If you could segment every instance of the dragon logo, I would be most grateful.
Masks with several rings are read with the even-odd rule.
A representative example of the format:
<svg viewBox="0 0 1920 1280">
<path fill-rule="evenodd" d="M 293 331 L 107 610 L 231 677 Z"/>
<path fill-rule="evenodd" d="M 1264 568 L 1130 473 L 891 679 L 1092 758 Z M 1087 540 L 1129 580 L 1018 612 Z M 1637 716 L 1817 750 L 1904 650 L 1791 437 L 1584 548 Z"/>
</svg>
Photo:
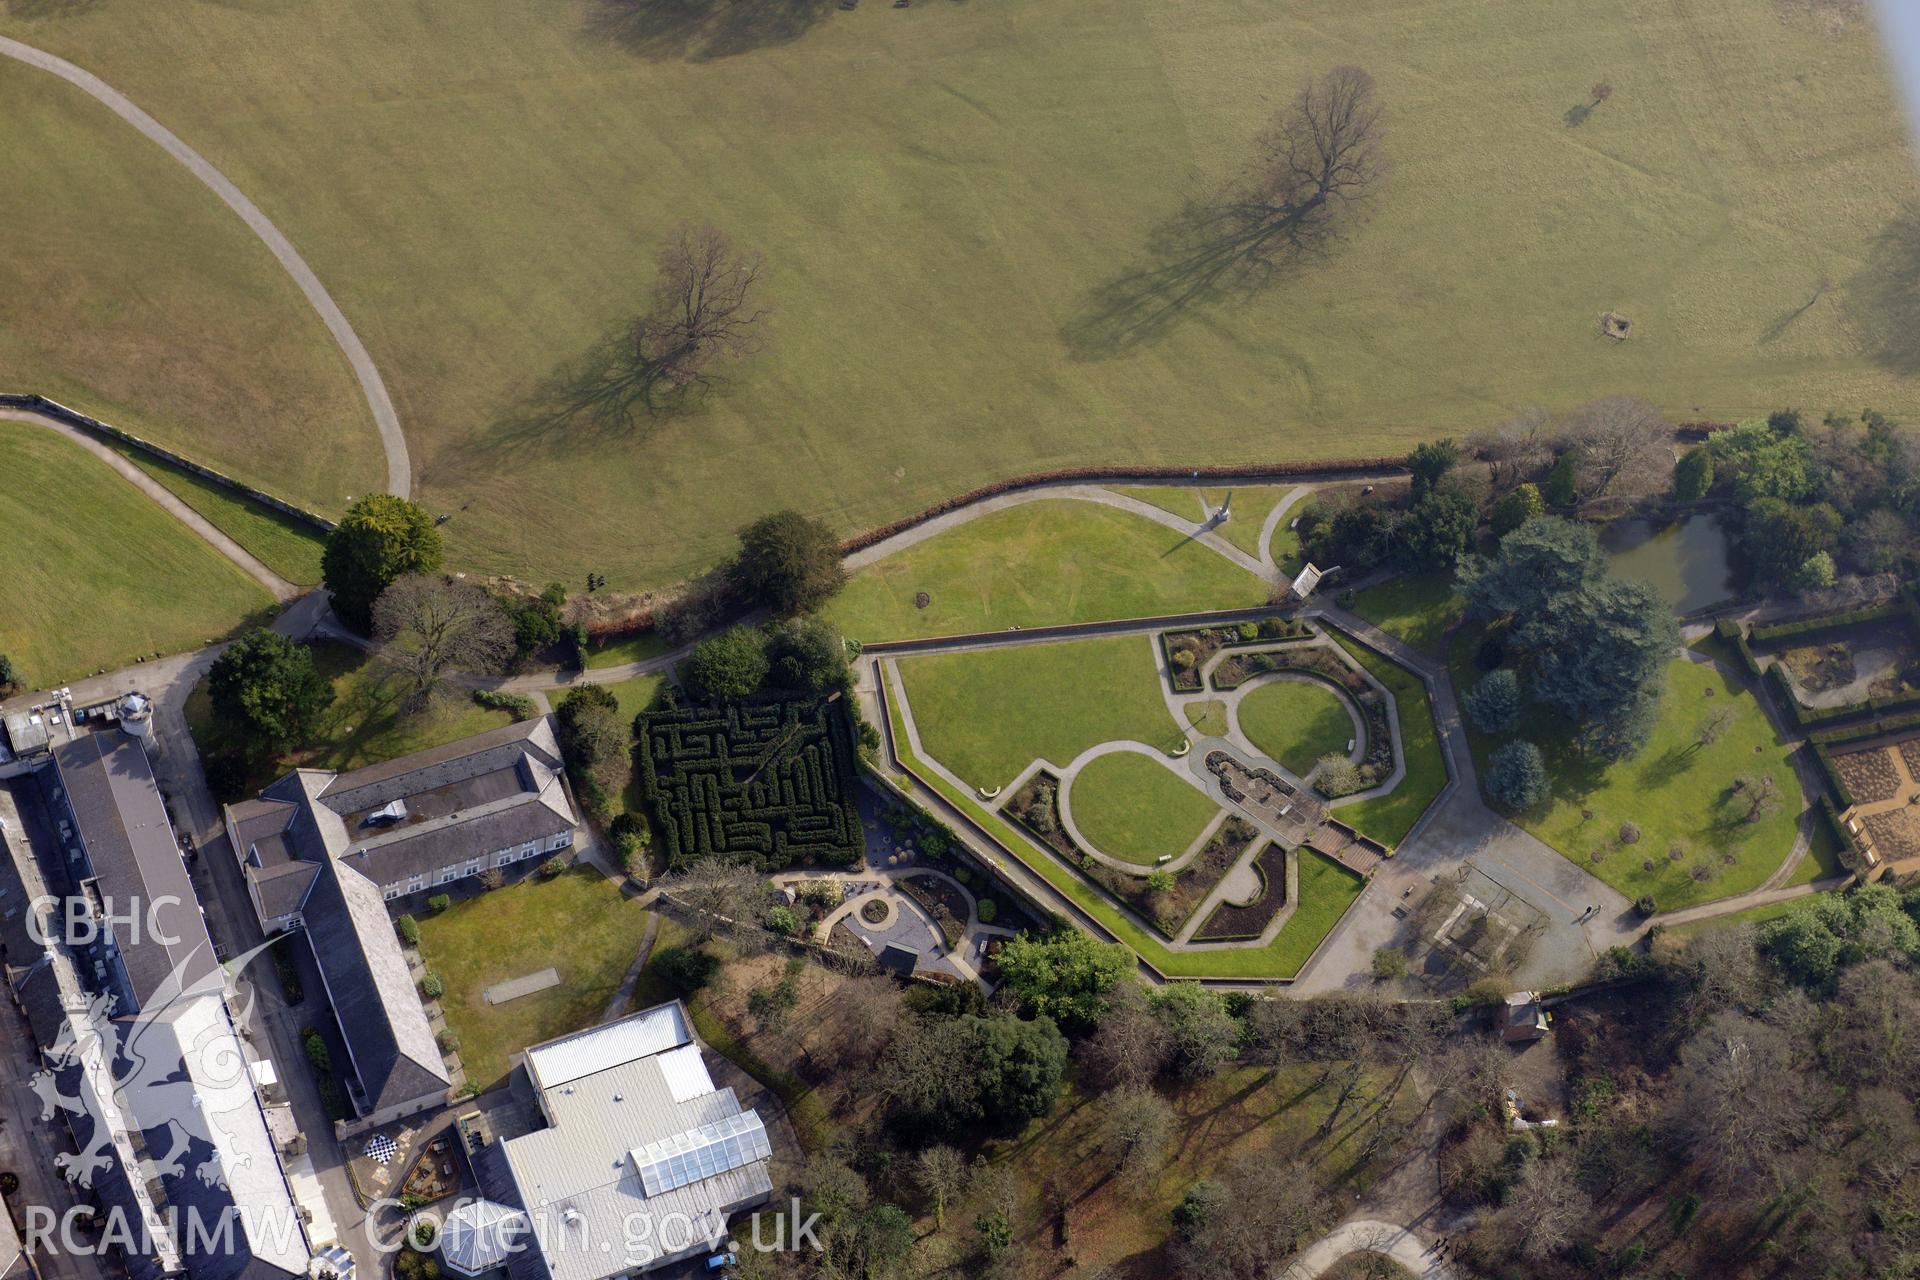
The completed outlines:
<svg viewBox="0 0 1920 1280">
<path fill-rule="evenodd" d="M 272 943 L 268 941 L 224 966 L 207 966 L 197 953 L 178 965 L 145 1007 L 129 1017 L 115 1017 L 113 996 L 83 993 L 66 956 L 51 950 L 41 963 L 55 967 L 66 1017 L 55 1044 L 41 1051 L 47 1063 L 28 1082 L 41 1103 L 43 1122 L 64 1114 L 82 1150 L 54 1157 L 64 1176 L 78 1186 L 92 1188 L 96 1176 L 129 1158 L 145 1160 L 147 1168 L 128 1172 L 136 1187 L 152 1177 L 194 1176 L 208 1186 L 226 1187 L 233 1152 L 234 1117 L 243 1110 L 257 1111 L 252 1075 L 235 1030 L 251 1014 L 251 992 L 243 999 L 234 977 Z"/>
</svg>

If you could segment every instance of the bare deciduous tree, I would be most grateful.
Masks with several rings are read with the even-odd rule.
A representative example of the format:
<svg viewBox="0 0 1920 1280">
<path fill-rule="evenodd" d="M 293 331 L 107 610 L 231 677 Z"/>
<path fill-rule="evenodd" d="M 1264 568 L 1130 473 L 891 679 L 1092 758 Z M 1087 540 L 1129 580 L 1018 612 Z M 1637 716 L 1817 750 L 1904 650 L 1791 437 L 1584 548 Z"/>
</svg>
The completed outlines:
<svg viewBox="0 0 1920 1280">
<path fill-rule="evenodd" d="M 644 400 L 654 410 L 692 391 L 718 382 L 715 366 L 727 360 L 752 354 L 762 346 L 761 326 L 769 311 L 752 297 L 765 269 L 759 254 L 742 254 L 718 228 L 685 226 L 675 228 L 658 257 L 658 277 L 650 310 L 634 324 L 634 351 L 644 379 Z"/>
<path fill-rule="evenodd" d="M 1673 464 L 1673 432 L 1651 403 L 1633 396 L 1612 396 L 1595 400 L 1573 411 L 1565 423 L 1565 434 L 1577 452 L 1576 482 L 1582 502 L 1606 497 L 1625 498 L 1653 492 L 1668 482 Z"/>
<path fill-rule="evenodd" d="M 912 1169 L 914 1183 L 927 1199 L 933 1211 L 936 1231 L 944 1228 L 944 1216 L 947 1206 L 963 1197 L 971 1179 L 971 1169 L 960 1152 L 950 1146 L 938 1144 L 921 1151 L 914 1159 Z"/>
<path fill-rule="evenodd" d="M 1108 1092 L 1102 1103 L 1098 1140 L 1101 1152 L 1113 1160 L 1123 1179 L 1132 1185 L 1139 1185 L 1149 1180 L 1159 1168 L 1174 1126 L 1173 1110 L 1166 1100 L 1149 1088 L 1132 1086 Z"/>
<path fill-rule="evenodd" d="M 1810 1115 L 1806 1084 L 1798 1067 L 1789 1037 L 1778 1028 L 1737 1014 L 1721 1012 L 1683 1046 L 1670 1097 L 1672 1119 L 1691 1144 L 1698 1160 L 1717 1184 L 1729 1188 L 1748 1188 L 1763 1197 L 1775 1188 L 1759 1184 L 1776 1180 L 1782 1159 L 1804 1140 Z"/>
<path fill-rule="evenodd" d="M 1342 219 L 1375 192 L 1388 171 L 1383 149 L 1383 114 L 1371 75 L 1357 66 L 1339 66 L 1305 85 L 1258 139 L 1254 179 L 1240 200 L 1228 202 L 1223 211 L 1237 227 L 1235 238 L 1243 261 L 1270 265 L 1277 251 L 1317 246 L 1339 231 Z"/>
<path fill-rule="evenodd" d="M 501 669 L 514 653 L 514 628 L 497 600 L 477 586 L 439 575 L 411 574 L 398 578 L 379 595 L 373 606 L 374 636 L 383 644 L 379 655 L 402 674 L 408 685 L 407 705 L 416 709 L 423 705 L 455 671 L 486 675 Z"/>
<path fill-rule="evenodd" d="M 1501 1213 L 1522 1255 L 1540 1261 L 1571 1243 L 1576 1232 L 1592 1218 L 1592 1199 L 1579 1187 L 1572 1162 L 1562 1159 L 1539 1159 L 1528 1164 Z"/>
<path fill-rule="evenodd" d="M 759 924 L 760 909 L 768 899 L 769 887 L 766 878 L 751 865 L 727 859 L 709 858 L 663 877 L 660 884 L 662 893 L 691 912 L 690 941 L 696 945 L 722 933 L 738 943 L 761 943 L 767 936 Z"/>
<path fill-rule="evenodd" d="M 1309 1168 L 1274 1154 L 1239 1159 L 1219 1175 L 1227 1193 L 1222 1202 L 1174 1251 L 1179 1272 L 1192 1276 L 1254 1276 L 1275 1273 L 1295 1252 L 1303 1241 L 1322 1230 L 1325 1201 Z"/>
<path fill-rule="evenodd" d="M 1087 1065 L 1098 1081 L 1113 1089 L 1146 1085 L 1156 1077 L 1168 1061 L 1171 1048 L 1167 1027 L 1156 1015 L 1139 983 L 1123 980 L 1108 993 L 1108 1007 L 1092 1037 L 1086 1042 L 1083 1053 Z"/>
<path fill-rule="evenodd" d="M 1487 463 L 1489 479 L 1495 489 L 1502 492 L 1532 477 L 1551 463 L 1553 455 L 1553 437 L 1548 416 L 1543 409 L 1527 409 L 1490 429 L 1472 434 L 1467 439 L 1467 450 L 1475 457 Z"/>
</svg>

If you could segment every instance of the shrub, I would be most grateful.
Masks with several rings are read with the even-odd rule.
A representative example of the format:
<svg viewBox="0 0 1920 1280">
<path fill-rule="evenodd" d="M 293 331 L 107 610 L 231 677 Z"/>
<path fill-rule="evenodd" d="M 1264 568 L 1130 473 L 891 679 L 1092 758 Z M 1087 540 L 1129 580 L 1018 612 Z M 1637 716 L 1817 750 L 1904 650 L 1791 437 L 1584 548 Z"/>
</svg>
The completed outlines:
<svg viewBox="0 0 1920 1280">
<path fill-rule="evenodd" d="M 1236 630 L 1240 640 L 1248 642 L 1256 640 L 1259 636 L 1259 627 L 1256 622 L 1250 620 L 1239 623 Z"/>
<path fill-rule="evenodd" d="M 1675 465 L 1673 475 L 1673 493 L 1675 498 L 1682 501 L 1692 501 L 1704 497 L 1713 485 L 1712 455 L 1708 446 L 1701 444 L 1689 449 Z"/>
<path fill-rule="evenodd" d="M 1624 845 L 1632 845 L 1638 843 L 1642 836 L 1641 828 L 1633 821 L 1623 821 L 1619 828 L 1618 835 L 1620 843 Z"/>
<path fill-rule="evenodd" d="M 719 967 L 718 959 L 706 951 L 671 946 L 655 949 L 648 964 L 665 982 L 682 994 L 691 994 L 705 987 Z"/>
<path fill-rule="evenodd" d="M 471 696 L 474 702 L 482 708 L 507 712 L 517 721 L 529 720 L 539 714 L 537 705 L 532 698 L 525 695 L 500 690 L 474 689 Z"/>
<path fill-rule="evenodd" d="M 1400 949 L 1390 946 L 1381 946 L 1374 951 L 1372 959 L 1372 971 L 1375 979 L 1386 980 L 1405 976 L 1409 968 L 1407 957 Z"/>
<path fill-rule="evenodd" d="M 484 888 L 488 890 L 497 890 L 505 885 L 505 872 L 499 868 L 489 868 L 481 873 L 479 878 Z"/>
<path fill-rule="evenodd" d="M 1521 709 L 1521 696 L 1516 674 L 1509 668 L 1501 667 L 1486 676 L 1470 691 L 1465 700 L 1468 715 L 1482 732 L 1493 734 L 1507 733 L 1517 725 Z"/>
<path fill-rule="evenodd" d="M 403 914 L 396 919 L 395 923 L 396 931 L 404 944 L 411 947 L 420 945 L 420 930 L 416 919 L 410 914 Z"/>
<path fill-rule="evenodd" d="M 979 922 L 983 924 L 991 924 L 997 915 L 997 904 L 991 898 L 982 898 L 977 901 L 976 912 Z"/>
<path fill-rule="evenodd" d="M 544 879 L 552 879 L 562 874 L 567 870 L 569 863 L 566 855 L 557 853 L 546 859 L 540 866 L 540 873 Z"/>
<path fill-rule="evenodd" d="M 427 999 L 439 999 L 444 993 L 444 983 L 441 977 L 436 972 L 428 971 L 424 976 L 420 985 L 422 993 Z"/>
<path fill-rule="evenodd" d="M 1174 887 L 1175 877 L 1173 873 L 1164 869 L 1157 869 L 1146 876 L 1146 885 L 1150 891 L 1158 893 L 1169 892 Z"/>
<path fill-rule="evenodd" d="M 1654 898 L 1651 894 L 1642 894 L 1635 902 L 1635 910 L 1641 918 L 1651 918 L 1657 911 L 1657 905 Z"/>
<path fill-rule="evenodd" d="M 316 1071 L 327 1074 L 331 1071 L 330 1053 L 324 1039 L 317 1031 L 309 1030 L 304 1037 L 303 1046 L 310 1063 Z"/>
<path fill-rule="evenodd" d="M 1545 513 L 1545 502 L 1538 487 L 1531 483 L 1524 483 L 1502 497 L 1495 506 L 1491 518 L 1491 526 L 1496 537 L 1502 537 L 1527 521 Z"/>
<path fill-rule="evenodd" d="M 1537 808 L 1548 799 L 1551 790 L 1543 758 L 1537 746 L 1527 741 L 1514 741 L 1497 748 L 1489 757 L 1485 783 L 1488 794 L 1496 803 L 1513 812 L 1523 812 Z"/>
<path fill-rule="evenodd" d="M 428 910 L 436 914 L 444 912 L 452 906 L 452 900 L 449 894 L 443 892 L 432 895 L 428 900 Z"/>
<path fill-rule="evenodd" d="M 1560 508 L 1572 506 L 1577 496 L 1575 477 L 1577 460 L 1574 449 L 1568 448 L 1559 455 L 1548 475 L 1542 490 L 1542 497 L 1549 506 Z"/>
<path fill-rule="evenodd" d="M 1187 649 L 1178 649 L 1172 655 L 1172 664 L 1175 669 L 1183 672 L 1191 670 L 1194 666 L 1195 660 L 1193 652 Z"/>
<path fill-rule="evenodd" d="M 8 655 L 0 652 L 0 694 L 9 695 L 24 687 L 24 678 L 18 667 Z"/>
<path fill-rule="evenodd" d="M 1319 760 L 1319 772 L 1316 776 L 1315 787 L 1330 799 L 1351 794 L 1364 789 L 1367 783 L 1362 770 L 1343 754 L 1330 753 Z"/>
<path fill-rule="evenodd" d="M 782 936 L 791 936 L 798 931 L 799 921 L 792 907 L 783 904 L 774 906 L 766 914 L 764 921 L 765 927 L 771 931 Z"/>
<path fill-rule="evenodd" d="M 448 1055 L 457 1054 L 462 1043 L 458 1034 L 449 1026 L 438 1033 L 437 1042 L 442 1053 Z"/>
</svg>

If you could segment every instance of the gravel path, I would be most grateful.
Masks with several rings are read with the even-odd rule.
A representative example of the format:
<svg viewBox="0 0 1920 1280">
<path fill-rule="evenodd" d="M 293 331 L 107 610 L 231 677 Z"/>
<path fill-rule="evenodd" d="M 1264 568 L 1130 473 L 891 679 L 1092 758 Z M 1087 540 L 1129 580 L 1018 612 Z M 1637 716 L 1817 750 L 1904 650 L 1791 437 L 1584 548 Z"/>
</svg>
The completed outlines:
<svg viewBox="0 0 1920 1280">
<path fill-rule="evenodd" d="M 395 409 L 374 362 L 343 313 L 297 250 L 256 205 L 210 162 L 120 92 L 91 73 L 57 56 L 8 38 L 0 37 L 0 54 L 64 79 L 113 111 L 162 148 L 234 210 L 287 271 L 334 338 L 354 371 L 380 434 L 386 457 L 388 490 L 401 497 L 411 495 L 410 457 Z"/>
<path fill-rule="evenodd" d="M 1422 1280 L 1465 1280 L 1465 1274 L 1433 1255 L 1426 1244 L 1408 1228 L 1373 1219 L 1357 1219 L 1342 1224 L 1301 1253 L 1277 1280 L 1314 1280 L 1342 1258 L 1357 1252 L 1374 1252 L 1386 1254 Z"/>
</svg>

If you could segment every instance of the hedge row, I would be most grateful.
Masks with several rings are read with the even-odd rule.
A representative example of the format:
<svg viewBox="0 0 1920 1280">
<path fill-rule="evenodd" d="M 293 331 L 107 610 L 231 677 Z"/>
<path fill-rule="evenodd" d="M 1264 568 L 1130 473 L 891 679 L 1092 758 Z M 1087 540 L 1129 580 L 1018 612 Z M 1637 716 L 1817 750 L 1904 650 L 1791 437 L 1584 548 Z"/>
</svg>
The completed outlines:
<svg viewBox="0 0 1920 1280">
<path fill-rule="evenodd" d="M 1825 823 L 1837 840 L 1842 864 L 1847 870 L 1857 873 L 1865 868 L 1864 850 L 1842 821 L 1839 812 L 1830 798 L 1821 796 L 1817 804 L 1819 820 Z"/>
<path fill-rule="evenodd" d="M 1813 740 L 1812 745 L 1814 757 L 1828 788 L 1828 802 L 1842 808 L 1851 807 L 1854 802 L 1850 790 L 1834 764 L 1828 744 Z"/>
<path fill-rule="evenodd" d="M 802 860 L 851 866 L 864 856 L 864 835 L 857 804 L 851 723 L 842 702 L 823 705 L 783 700 L 729 706 L 723 710 L 670 710 L 643 714 L 638 721 L 641 789 L 661 831 L 668 865 L 677 869 L 709 856 L 738 857 L 769 871 Z"/>
<path fill-rule="evenodd" d="M 1030 473 L 982 486 L 934 505 L 915 514 L 859 534 L 842 543 L 843 554 L 854 553 L 935 518 L 995 496 L 1050 485 L 1079 482 L 1108 483 L 1190 479 L 1197 483 L 1250 482 L 1292 479 L 1308 476 L 1335 478 L 1383 473 L 1405 473 L 1404 454 L 1311 461 L 1284 462 L 1234 467 L 1145 467 L 1095 466 Z"/>
<path fill-rule="evenodd" d="M 1906 615 L 1910 616 L 1904 602 L 1890 602 L 1859 609 L 1765 626 L 1755 626 L 1751 633 L 1751 642 L 1765 644 L 1784 639 L 1804 637 L 1830 630 L 1837 630 Z"/>
</svg>

